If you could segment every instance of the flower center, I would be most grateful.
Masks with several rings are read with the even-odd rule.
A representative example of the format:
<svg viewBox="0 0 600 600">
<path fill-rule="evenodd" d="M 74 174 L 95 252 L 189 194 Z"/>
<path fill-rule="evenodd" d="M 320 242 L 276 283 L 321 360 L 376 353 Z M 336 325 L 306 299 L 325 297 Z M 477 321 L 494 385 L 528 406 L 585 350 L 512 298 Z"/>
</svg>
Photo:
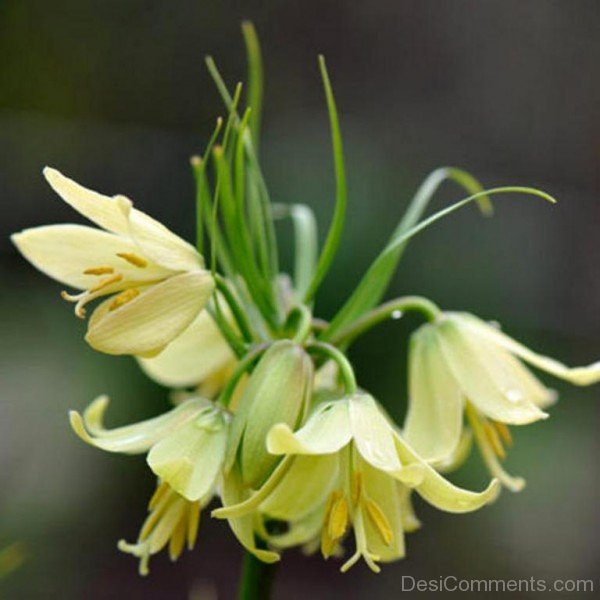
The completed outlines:
<svg viewBox="0 0 600 600">
<path fill-rule="evenodd" d="M 91 266 L 84 270 L 82 274 L 101 277 L 98 281 L 86 290 L 78 294 L 70 294 L 65 291 L 61 291 L 61 296 L 64 300 L 75 303 L 75 314 L 80 318 L 85 318 L 86 313 L 85 304 L 101 296 L 122 290 L 113 300 L 109 306 L 109 310 L 113 311 L 129 302 L 139 295 L 141 291 L 134 285 L 129 288 L 124 274 L 118 272 L 114 267 L 105 265 Z M 148 261 L 135 253 L 127 252 L 120 252 L 115 255 L 136 268 L 143 269 L 147 267 Z"/>
</svg>

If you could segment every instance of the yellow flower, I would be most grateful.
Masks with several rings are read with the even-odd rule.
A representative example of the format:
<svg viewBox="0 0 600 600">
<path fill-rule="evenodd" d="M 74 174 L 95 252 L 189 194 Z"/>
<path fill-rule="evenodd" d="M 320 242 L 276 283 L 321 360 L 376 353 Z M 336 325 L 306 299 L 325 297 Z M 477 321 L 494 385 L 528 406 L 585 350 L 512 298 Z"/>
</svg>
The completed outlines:
<svg viewBox="0 0 600 600">
<path fill-rule="evenodd" d="M 357 550 L 341 569 L 346 571 L 362 556 L 373 571 L 380 571 L 377 562 L 395 560 L 404 556 L 404 531 L 415 529 L 418 523 L 409 503 L 408 489 L 413 488 L 429 503 L 443 510 L 456 513 L 473 511 L 492 501 L 497 496 L 498 486 L 494 480 L 484 492 L 475 493 L 453 486 L 424 461 L 405 443 L 370 395 L 359 393 L 352 396 L 323 403 L 314 412 L 303 427 L 294 433 L 287 424 L 274 425 L 267 437 L 267 448 L 273 454 L 287 456 L 258 491 L 234 505 L 224 499 L 224 507 L 213 511 L 214 516 L 231 519 L 257 514 L 291 523 L 290 531 L 283 536 L 266 537 L 279 547 L 308 543 L 316 534 L 320 535 L 322 553 L 326 558 L 334 553 L 352 525 Z"/>
<path fill-rule="evenodd" d="M 549 417 L 543 409 L 555 401 L 555 393 L 544 386 L 523 364 L 521 359 L 544 371 L 578 385 L 587 385 L 600 380 L 600 362 L 586 367 L 569 368 L 553 359 L 537 354 L 501 332 L 498 328 L 466 313 L 445 313 L 435 321 L 423 326 L 413 336 L 411 341 L 409 374 L 410 386 L 409 393 L 410 401 L 404 432 L 407 441 L 426 459 L 433 462 L 442 461 L 456 450 L 463 427 L 463 412 L 465 411 L 485 462 L 492 475 L 514 492 L 523 488 L 524 479 L 512 477 L 505 472 L 499 461 L 505 454 L 504 446 L 510 444 L 511 438 L 507 425 L 522 425 Z"/>
<path fill-rule="evenodd" d="M 95 400 L 84 412 L 83 417 L 75 411 L 70 412 L 71 424 L 77 435 L 87 443 L 106 451 L 130 454 L 148 453 L 147 461 L 154 474 L 189 501 L 208 501 L 213 495 L 220 476 L 225 454 L 230 418 L 229 414 L 205 399 L 191 398 L 163 415 L 135 424 L 108 430 L 103 427 L 103 416 L 108 404 L 108 397 L 102 396 Z"/>
<path fill-rule="evenodd" d="M 46 168 L 43 173 L 53 189 L 74 209 L 100 227 L 96 228 L 72 224 L 60 224 L 32 228 L 13 235 L 12 240 L 23 255 L 37 268 L 49 276 L 82 292 L 75 294 L 63 293 L 64 298 L 75 303 L 75 313 L 82 319 L 85 315 L 85 305 L 96 299 L 108 296 L 94 311 L 89 321 L 86 339 L 93 348 L 111 354 L 155 355 L 189 326 L 206 304 L 214 289 L 214 282 L 209 272 L 204 269 L 203 259 L 193 247 L 155 220 L 133 207 L 131 201 L 122 196 L 108 197 L 82 187 L 52 168 Z"/>
<path fill-rule="evenodd" d="M 124 540 L 118 541 L 118 547 L 121 551 L 132 554 L 140 559 L 139 570 L 140 575 L 146 575 L 150 572 L 148 566 L 150 557 L 159 552 L 168 545 L 169 557 L 173 562 L 178 559 L 186 545 L 189 550 L 193 550 L 197 537 L 201 510 L 203 503 L 196 501 L 192 502 L 181 496 L 165 483 L 159 481 L 156 489 L 148 505 L 149 514 L 142 526 L 136 543 L 128 543 Z"/>
</svg>

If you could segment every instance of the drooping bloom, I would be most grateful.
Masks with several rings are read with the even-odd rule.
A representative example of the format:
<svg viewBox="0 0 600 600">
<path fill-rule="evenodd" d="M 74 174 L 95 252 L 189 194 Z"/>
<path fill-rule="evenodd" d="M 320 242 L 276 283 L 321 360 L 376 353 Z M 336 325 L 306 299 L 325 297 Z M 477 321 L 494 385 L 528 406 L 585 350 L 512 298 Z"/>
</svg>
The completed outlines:
<svg viewBox="0 0 600 600">
<path fill-rule="evenodd" d="M 70 417 L 71 425 L 78 436 L 86 442 L 105 451 L 132 454 L 148 453 L 147 461 L 154 474 L 167 484 L 175 491 L 191 501 L 208 502 L 212 497 L 221 472 L 227 443 L 230 415 L 216 405 L 202 398 L 191 398 L 164 414 L 135 424 L 108 430 L 103 427 L 103 416 L 108 404 L 108 397 L 100 396 L 81 414 L 71 410 Z"/>
<path fill-rule="evenodd" d="M 131 201 L 123 196 L 108 197 L 80 186 L 54 169 L 46 168 L 43 173 L 53 189 L 72 207 L 100 228 L 71 224 L 50 225 L 28 229 L 13 235 L 12 239 L 22 254 L 40 271 L 68 286 L 81 290 L 78 294 L 63 293 L 63 298 L 75 303 L 75 314 L 84 318 L 86 304 L 101 297 L 107 297 L 94 311 L 89 321 L 86 339 L 93 348 L 111 354 L 153 355 L 159 352 L 188 327 L 204 307 L 213 292 L 214 282 L 209 272 L 205 270 L 202 256 L 189 244 L 149 216 L 134 208 Z"/>
<path fill-rule="evenodd" d="M 484 492 L 476 493 L 458 488 L 446 480 L 417 455 L 403 440 L 372 397 L 362 392 L 342 399 L 325 402 L 317 407 L 304 426 L 294 433 L 287 424 L 276 424 L 267 435 L 267 449 L 275 455 L 285 455 L 284 459 L 261 488 L 237 505 L 224 502 L 224 507 L 213 512 L 217 517 L 230 518 L 253 514 L 288 522 L 290 526 L 288 533 L 281 536 L 265 537 L 280 547 L 308 543 L 318 535 L 323 556 L 327 557 L 335 553 L 350 527 L 354 530 L 356 551 L 341 569 L 346 571 L 362 557 L 374 571 L 379 571 L 377 561 L 392 561 L 404 556 L 404 531 L 419 526 L 409 504 L 408 489 L 413 488 L 432 505 L 449 512 L 468 512 L 477 509 L 496 498 L 498 484 L 494 480 Z"/>
<path fill-rule="evenodd" d="M 202 506 L 201 501 L 190 501 L 173 490 L 168 484 L 159 481 L 156 489 L 148 505 L 149 514 L 141 528 L 136 543 L 129 543 L 124 540 L 118 541 L 118 548 L 122 551 L 133 555 L 140 559 L 139 570 L 140 575 L 147 575 L 149 571 L 149 558 L 164 549 L 168 545 L 169 558 L 174 562 L 180 556 L 185 546 L 190 550 L 194 548 L 197 537 Z"/>
<path fill-rule="evenodd" d="M 569 368 L 555 360 L 538 354 L 515 341 L 494 326 L 466 313 L 443 313 L 436 321 L 423 326 L 412 336 L 410 353 L 409 392 L 410 401 L 404 432 L 407 441 L 428 461 L 442 461 L 456 449 L 463 429 L 463 415 L 465 411 L 483 458 L 492 475 L 513 491 L 521 490 L 525 480 L 507 475 L 499 461 L 505 454 L 504 445 L 512 442 L 507 425 L 523 425 L 549 417 L 544 409 L 555 401 L 555 393 L 544 386 L 523 364 L 520 359 L 555 376 L 577 385 L 588 385 L 600 380 L 600 362 L 586 367 Z"/>
</svg>

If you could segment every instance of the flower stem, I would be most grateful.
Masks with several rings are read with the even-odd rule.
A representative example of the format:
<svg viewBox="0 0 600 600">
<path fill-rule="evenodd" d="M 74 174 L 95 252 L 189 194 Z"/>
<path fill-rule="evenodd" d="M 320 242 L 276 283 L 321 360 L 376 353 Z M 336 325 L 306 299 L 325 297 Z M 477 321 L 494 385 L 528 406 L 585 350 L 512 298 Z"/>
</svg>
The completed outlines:
<svg viewBox="0 0 600 600">
<path fill-rule="evenodd" d="M 351 343 L 358 337 L 373 327 L 390 318 L 400 318 L 404 312 L 413 311 L 417 311 L 422 313 L 428 321 L 433 321 L 438 317 L 441 311 L 434 303 L 425 298 L 417 296 L 407 296 L 392 300 L 381 305 L 358 319 L 332 336 L 329 341 L 333 344 L 338 345 L 343 344 L 347 347 Z M 324 331 L 326 336 L 327 330 Z"/>
<path fill-rule="evenodd" d="M 239 588 L 238 597 L 239 600 L 268 600 L 271 595 L 271 590 L 276 572 L 276 564 L 270 564 L 264 563 L 256 558 L 253 554 L 247 552 L 244 558 L 242 570 L 242 576 Z"/>
<path fill-rule="evenodd" d="M 327 343 L 319 342 L 313 342 L 305 348 L 309 353 L 318 354 L 334 361 L 340 369 L 340 373 L 343 380 L 347 395 L 352 395 L 356 393 L 357 387 L 356 379 L 351 364 L 343 353 L 332 345 Z"/>
</svg>

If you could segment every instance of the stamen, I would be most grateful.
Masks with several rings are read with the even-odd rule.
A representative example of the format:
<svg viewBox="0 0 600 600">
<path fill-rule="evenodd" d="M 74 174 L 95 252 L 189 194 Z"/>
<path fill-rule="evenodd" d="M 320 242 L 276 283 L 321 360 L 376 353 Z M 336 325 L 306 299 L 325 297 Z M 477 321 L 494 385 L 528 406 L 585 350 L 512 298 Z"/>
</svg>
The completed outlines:
<svg viewBox="0 0 600 600">
<path fill-rule="evenodd" d="M 87 291 L 92 294 L 106 288 L 107 287 L 122 280 L 124 275 L 118 274 L 109 277 L 102 280 L 96 285 L 92 287 Z"/>
<path fill-rule="evenodd" d="M 140 291 L 136 288 L 131 288 L 126 290 L 115 296 L 109 306 L 109 311 L 113 311 L 132 300 L 140 294 Z"/>
<path fill-rule="evenodd" d="M 170 488 L 168 484 L 162 481 L 157 487 L 150 500 L 148 504 L 148 510 L 154 509 L 163 498 L 165 494 L 169 491 Z"/>
<path fill-rule="evenodd" d="M 512 447 L 513 441 L 512 436 L 507 424 L 496 421 L 492 421 L 494 426 L 500 435 L 505 444 Z"/>
<path fill-rule="evenodd" d="M 103 275 L 110 274 L 114 273 L 114 268 L 109 266 L 101 266 L 89 268 L 83 271 L 83 274 L 90 275 Z"/>
<path fill-rule="evenodd" d="M 503 446 L 497 431 L 495 427 L 490 422 L 486 421 L 484 423 L 484 430 L 494 452 L 500 459 L 504 459 L 506 457 L 506 453 Z"/>
<path fill-rule="evenodd" d="M 335 542 L 328 533 L 328 526 L 333 506 L 340 496 L 339 492 L 334 491 L 329 494 L 326 506 L 321 534 L 321 551 L 324 558 L 329 558 L 334 550 Z"/>
<path fill-rule="evenodd" d="M 358 505 L 360 499 L 362 488 L 362 474 L 360 471 L 356 471 L 353 476 L 351 495 L 352 502 L 354 506 Z"/>
<path fill-rule="evenodd" d="M 148 264 L 146 260 L 134 253 L 125 252 L 121 252 L 116 255 L 133 265 L 139 268 L 145 268 Z"/>
<path fill-rule="evenodd" d="M 332 540 L 336 541 L 342 538 L 346 531 L 349 520 L 349 515 L 348 504 L 343 496 L 340 496 L 334 503 L 331 509 L 327 525 L 328 533 Z"/>
<path fill-rule="evenodd" d="M 365 504 L 369 516 L 373 524 L 378 531 L 384 543 L 388 546 L 393 542 L 394 535 L 388 520 L 380 506 L 375 501 L 368 499 Z"/>
</svg>

